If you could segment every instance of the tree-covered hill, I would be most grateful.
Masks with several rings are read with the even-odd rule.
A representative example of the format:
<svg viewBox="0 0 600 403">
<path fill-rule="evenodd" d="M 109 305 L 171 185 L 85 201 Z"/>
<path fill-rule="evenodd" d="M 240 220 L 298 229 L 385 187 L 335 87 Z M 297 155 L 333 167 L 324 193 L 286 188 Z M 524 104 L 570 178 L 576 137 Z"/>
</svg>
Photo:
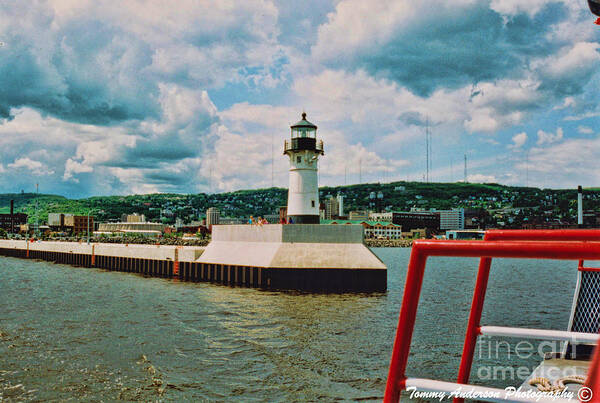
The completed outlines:
<svg viewBox="0 0 600 403">
<path fill-rule="evenodd" d="M 99 221 L 119 220 L 122 214 L 140 213 L 145 214 L 148 220 L 172 223 L 179 217 L 186 223 L 203 217 L 207 208 L 216 207 L 221 210 L 222 216 L 237 217 L 258 216 L 277 213 L 279 207 L 286 205 L 287 189 L 279 188 L 270 188 L 213 194 L 159 194 L 91 197 L 84 199 L 69 199 L 62 196 L 30 193 L 14 194 L 0 194 L 0 213 L 8 213 L 10 200 L 15 200 L 15 211 L 28 213 L 31 222 L 35 220 L 36 204 L 40 223 L 46 222 L 48 213 L 55 212 L 79 214 L 91 214 Z M 485 210 L 491 213 L 508 209 L 520 209 L 531 214 L 543 214 L 561 219 L 574 217 L 576 205 L 576 189 L 542 189 L 527 187 L 513 187 L 495 184 L 402 182 L 376 183 L 320 188 L 320 201 L 340 193 L 345 196 L 344 203 L 346 211 L 370 209 L 370 194 L 381 192 L 383 196 L 381 208 L 386 210 L 405 211 L 414 207 L 426 209 L 447 209 L 460 207 Z M 599 211 L 600 207 L 600 189 L 585 189 L 585 209 Z"/>
</svg>

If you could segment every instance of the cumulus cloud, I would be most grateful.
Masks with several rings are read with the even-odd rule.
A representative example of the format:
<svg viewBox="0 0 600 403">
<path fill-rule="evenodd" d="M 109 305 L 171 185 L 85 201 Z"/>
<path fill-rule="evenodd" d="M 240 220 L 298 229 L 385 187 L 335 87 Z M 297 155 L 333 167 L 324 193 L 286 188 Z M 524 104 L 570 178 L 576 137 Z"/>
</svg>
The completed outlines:
<svg viewBox="0 0 600 403">
<path fill-rule="evenodd" d="M 135 182 L 137 186 L 144 183 L 163 189 L 180 189 L 182 184 L 189 184 L 189 179 L 197 177 L 191 170 L 198 168 L 198 163 L 192 163 L 199 155 L 212 149 L 216 127 L 218 120 L 215 107 L 205 91 L 190 90 L 173 85 L 161 85 L 159 100 L 161 107 L 161 118 L 157 120 L 148 119 L 130 127 L 126 130 L 115 131 L 109 136 L 89 141 L 82 141 L 77 148 L 75 156 L 66 161 L 63 180 L 75 179 L 75 174 L 92 172 L 98 166 L 112 169 L 107 170 L 123 183 Z"/>
<path fill-rule="evenodd" d="M 50 170 L 43 164 L 39 161 L 33 160 L 27 157 L 23 157 L 15 160 L 14 162 L 7 165 L 8 168 L 15 171 L 20 170 L 30 171 L 33 174 L 38 176 L 45 175 L 50 175 L 54 173 L 54 172 Z"/>
<path fill-rule="evenodd" d="M 4 92 L 0 102 L 0 117 L 11 118 L 10 109 L 28 106 L 69 121 L 107 125 L 128 120 L 160 116 L 160 82 L 207 88 L 222 85 L 228 81 L 240 79 L 239 72 L 247 68 L 265 69 L 279 57 L 281 50 L 277 44 L 277 9 L 269 1 L 251 0 L 231 7 L 224 3 L 200 4 L 190 1 L 178 2 L 177 7 L 167 7 L 161 2 L 126 2 L 116 8 L 113 3 L 104 1 L 75 3 L 55 1 L 28 7 L 6 3 L 0 9 L 0 36 L 5 44 L 0 50 L 0 83 Z"/>
<path fill-rule="evenodd" d="M 513 136 L 512 139 L 513 143 L 508 147 L 514 149 L 519 149 L 524 145 L 527 140 L 528 136 L 524 131 Z"/>
<path fill-rule="evenodd" d="M 563 119 L 566 121 L 576 121 L 593 118 L 600 117 L 600 112 L 588 112 L 578 115 L 574 115 L 568 116 Z"/>
<path fill-rule="evenodd" d="M 36 162 L 48 168 L 46 173 L 59 173 L 47 183 L 58 188 L 97 192 L 126 193 L 134 191 L 179 191 L 202 190 L 208 181 L 200 170 L 203 156 L 211 153 L 219 120 L 216 107 L 208 94 L 209 89 L 218 89 L 227 84 L 252 81 L 253 85 L 268 85 L 276 80 L 285 58 L 285 52 L 278 42 L 277 9 L 270 1 L 250 0 L 233 7 L 222 2 L 211 4 L 183 1 L 176 7 L 166 7 L 160 2 L 126 2 L 117 7 L 109 2 L 41 2 L 25 8 L 5 3 L 0 9 L 0 38 L 4 44 L 0 49 L 0 134 L 0 144 L 12 150 L 6 156 L 18 159 L 34 150 L 47 149 L 52 154 L 30 164 L 36 172 L 42 172 Z"/>
<path fill-rule="evenodd" d="M 367 4 L 358 0 L 344 0 L 337 4 L 335 12 L 329 14 L 327 23 L 320 26 L 318 40 L 312 50 L 315 57 L 328 65 L 336 67 L 348 65 L 363 69 L 376 76 L 390 78 L 420 95 L 428 95 L 438 88 L 456 88 L 466 85 L 501 78 L 512 78 L 522 70 L 527 68 L 529 61 L 555 49 L 562 44 L 547 34 L 552 31 L 552 25 L 568 18 L 567 7 L 559 2 L 540 1 L 533 6 L 519 6 L 510 2 L 497 1 L 492 3 L 477 1 L 385 1 Z M 511 18 L 507 21 L 502 13 L 509 13 Z"/>
<path fill-rule="evenodd" d="M 555 143 L 563 139 L 563 129 L 559 127 L 556 132 L 557 133 L 551 133 L 540 130 L 537 133 L 537 140 L 536 144 L 538 145 L 542 145 Z"/>
<path fill-rule="evenodd" d="M 366 5 L 356 0 L 339 1 L 319 30 L 318 40 L 312 48 L 312 57 L 332 70 L 343 70 L 347 78 L 349 70 L 357 77 L 364 75 L 378 81 L 385 80 L 397 86 L 396 93 L 407 91 L 413 99 L 429 101 L 427 107 L 432 106 L 434 98 L 446 97 L 449 103 L 459 102 L 457 109 L 466 129 L 472 132 L 494 132 L 522 122 L 534 112 L 550 105 L 562 109 L 575 106 L 586 85 L 595 75 L 599 55 L 593 32 L 583 24 L 582 10 L 569 2 L 542 0 L 527 2 L 500 0 L 490 2 L 464 1 L 425 1 L 421 2 L 397 1 L 384 1 Z M 414 103 L 399 116 L 407 124 L 424 124 L 425 114 L 414 110 Z M 335 94 L 340 90 L 323 80 L 322 90 Z M 559 26 L 565 34 L 558 37 L 555 32 Z M 327 71 L 316 77 L 326 77 Z"/>
<path fill-rule="evenodd" d="M 534 148 L 530 152 L 528 165 L 530 180 L 541 186 L 557 188 L 573 188 L 580 184 L 584 186 L 595 186 L 600 180 L 600 160 L 596 157 L 600 151 L 600 138 L 596 137 L 592 139 L 570 139 L 544 147 Z M 521 162 L 516 165 L 516 169 L 525 169 L 525 163 Z"/>
<path fill-rule="evenodd" d="M 79 195 L 166 191 L 187 192 L 271 186 L 271 182 L 282 187 L 287 185 L 287 159 L 281 155 L 281 144 L 303 108 L 319 127 L 319 136 L 325 141 L 326 155 L 320 162 L 322 184 L 339 184 L 345 175 L 357 175 L 361 166 L 364 180 L 422 176 L 425 125 L 434 133 L 436 170 L 452 164 L 452 155 L 473 154 L 473 161 L 493 161 L 492 156 L 508 149 L 522 149 L 528 139 L 525 133 L 565 121 L 585 120 L 578 129 L 564 128 L 589 139 L 599 115 L 597 109 L 599 47 L 598 34 L 581 7 L 565 0 L 538 0 L 380 1 L 369 4 L 355 0 L 328 2 L 309 1 L 292 7 L 280 1 L 258 0 L 224 2 L 182 1 L 172 8 L 158 1 L 125 1 L 117 7 L 109 1 L 56 1 L 43 1 L 26 8 L 5 1 L 0 8 L 0 134 L 0 188 L 13 191 L 32 187 L 32 176 L 44 175 L 44 185 L 56 193 Z M 486 179 L 518 178 L 519 160 L 512 160 L 501 175 L 488 166 L 470 166 Z M 538 132 L 537 148 L 551 148 L 570 141 L 559 128 L 555 133 Z M 520 153 L 506 153 L 513 159 Z"/>
<path fill-rule="evenodd" d="M 438 90 L 427 97 L 421 97 L 387 79 L 377 79 L 360 70 L 352 74 L 344 71 L 326 70 L 317 75 L 305 77 L 295 83 L 294 91 L 325 119 L 333 121 L 344 120 L 357 124 L 374 126 L 384 130 L 394 130 L 399 122 L 408 125 L 425 126 L 427 121 L 431 125 L 449 124 L 460 125 L 471 132 L 493 132 L 519 123 L 537 108 L 543 100 L 543 95 L 537 91 L 538 83 L 525 80 L 502 80 L 492 83 L 481 83 L 476 87 L 469 86 L 454 90 Z"/>
<path fill-rule="evenodd" d="M 567 96 L 569 97 L 565 97 L 562 103 L 553 107 L 553 110 L 560 110 L 575 106 L 576 104 L 574 97 L 573 97 Z"/>
<path fill-rule="evenodd" d="M 539 90 L 548 91 L 557 96 L 563 96 L 567 97 L 572 95 L 581 93 L 584 87 L 592 78 L 597 70 L 598 62 L 600 62 L 599 44 L 590 42 L 579 42 L 561 49 L 557 54 L 536 61 L 532 64 L 533 68 L 537 70 L 542 83 Z"/>
</svg>

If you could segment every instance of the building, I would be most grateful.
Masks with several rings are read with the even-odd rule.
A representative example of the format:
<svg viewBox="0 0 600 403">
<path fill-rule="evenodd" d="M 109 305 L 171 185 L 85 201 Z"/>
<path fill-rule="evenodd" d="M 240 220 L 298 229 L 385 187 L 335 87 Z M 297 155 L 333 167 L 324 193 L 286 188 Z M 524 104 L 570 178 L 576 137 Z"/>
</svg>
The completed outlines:
<svg viewBox="0 0 600 403">
<path fill-rule="evenodd" d="M 354 221 L 360 221 L 364 220 L 365 221 L 369 219 L 369 213 L 366 211 L 350 211 L 349 214 L 349 220 Z"/>
<path fill-rule="evenodd" d="M 450 230 L 446 232 L 446 239 L 458 239 L 456 240 L 465 239 L 483 239 L 486 231 L 480 230 Z"/>
<path fill-rule="evenodd" d="M 486 212 L 484 209 L 477 209 L 472 208 L 468 209 L 464 209 L 464 214 L 465 218 L 464 229 L 480 229 L 485 222 L 485 218 Z"/>
<path fill-rule="evenodd" d="M 393 212 L 392 221 L 393 223 L 401 226 L 406 232 L 414 229 L 420 229 L 424 228 L 430 231 L 434 231 L 435 232 L 440 230 L 440 214 L 436 212 L 413 211 L 409 212 Z"/>
<path fill-rule="evenodd" d="M 461 209 L 445 210 L 440 210 L 434 211 L 440 214 L 440 230 L 463 230 L 465 227 L 465 216 L 464 209 L 460 208 Z"/>
<path fill-rule="evenodd" d="M 92 233 L 94 230 L 94 218 L 90 215 L 88 224 L 88 215 L 76 215 L 65 213 L 48 213 L 48 227 L 53 231 L 67 231 L 76 234 L 84 234 L 88 232 Z"/>
<path fill-rule="evenodd" d="M 288 156 L 290 164 L 288 198 L 287 208 L 288 222 L 296 224 L 318 224 L 320 219 L 319 214 L 318 169 L 318 157 L 324 155 L 323 144 L 322 140 L 317 141 L 316 134 L 317 126 L 306 120 L 306 113 L 302 113 L 302 120 L 291 126 L 291 139 L 284 141 L 284 154 Z"/>
<path fill-rule="evenodd" d="M 1 228 L 10 233 L 19 232 L 20 226 L 27 224 L 27 215 L 23 213 L 14 214 L 14 200 L 10 200 L 10 214 L 0 214 L 0 228 Z"/>
<path fill-rule="evenodd" d="M 8 232 L 18 232 L 21 225 L 27 224 L 28 217 L 27 214 L 21 213 L 16 213 L 12 214 L 0 214 L 0 228 Z"/>
<path fill-rule="evenodd" d="M 121 219 L 122 222 L 146 222 L 146 219 L 144 214 L 139 214 L 136 213 L 132 214 L 122 214 Z"/>
<path fill-rule="evenodd" d="M 218 209 L 214 207 L 212 207 L 207 210 L 206 215 L 206 225 L 210 230 L 212 227 L 212 225 L 219 225 L 220 213 Z"/>
<path fill-rule="evenodd" d="M 329 220 L 334 219 L 339 217 L 339 202 L 337 198 L 338 197 L 330 196 L 329 198 L 325 200 L 324 205 L 324 219 Z"/>
<path fill-rule="evenodd" d="M 64 217 L 65 215 L 61 213 L 49 213 L 48 216 L 48 225 L 51 229 L 60 230 L 64 227 Z"/>
<path fill-rule="evenodd" d="M 335 219 L 342 219 L 344 216 L 344 207 L 343 200 L 344 196 L 339 193 L 338 192 L 337 196 L 331 196 L 323 203 L 321 203 L 321 217 L 328 220 Z"/>
<path fill-rule="evenodd" d="M 323 220 L 322 224 L 335 225 L 345 225 L 349 224 L 362 225 L 364 229 L 364 234 L 365 238 L 390 239 L 402 239 L 402 230 L 401 226 L 388 222 L 383 222 L 363 220 L 343 220 L 335 219 L 333 220 Z"/>
<path fill-rule="evenodd" d="M 76 234 L 81 234 L 89 232 L 92 233 L 94 228 L 94 220 L 92 216 L 82 216 L 78 215 L 64 214 L 64 228 L 71 231 L 71 233 Z"/>
<path fill-rule="evenodd" d="M 393 222 L 393 213 L 391 212 L 385 212 L 379 213 L 375 212 L 371 212 L 370 214 L 369 212 L 369 220 L 378 221 L 382 221 Z"/>
<path fill-rule="evenodd" d="M 159 223 L 146 222 L 132 223 L 121 222 L 119 223 L 100 223 L 98 226 L 98 231 L 94 233 L 95 235 L 108 234 L 106 235 L 119 234 L 133 234 L 147 236 L 158 236 L 165 230 L 166 225 Z"/>
</svg>

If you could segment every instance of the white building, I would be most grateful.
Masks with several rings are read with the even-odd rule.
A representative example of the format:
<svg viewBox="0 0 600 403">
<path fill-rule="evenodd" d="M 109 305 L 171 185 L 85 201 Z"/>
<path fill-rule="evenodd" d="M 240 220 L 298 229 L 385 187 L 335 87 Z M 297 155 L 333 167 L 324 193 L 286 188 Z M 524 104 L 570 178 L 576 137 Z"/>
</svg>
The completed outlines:
<svg viewBox="0 0 600 403">
<path fill-rule="evenodd" d="M 220 213 L 218 209 L 214 207 L 212 207 L 207 210 L 206 215 L 206 226 L 210 229 L 212 225 L 218 225 L 220 220 Z"/>
<path fill-rule="evenodd" d="M 393 213 L 391 212 L 386 212 L 380 213 L 372 212 L 370 213 L 369 214 L 369 220 L 376 221 L 381 221 L 392 222 L 393 218 Z"/>
<path fill-rule="evenodd" d="M 121 222 L 117 223 L 100 223 L 97 231 L 94 232 L 94 235 L 99 235 L 104 234 L 108 235 L 117 234 L 131 234 L 147 236 L 159 236 L 164 230 L 166 226 L 162 223 L 142 222 Z"/>
<path fill-rule="evenodd" d="M 345 220 L 343 219 L 339 220 L 333 219 L 335 220 L 325 220 L 321 223 L 332 225 L 349 225 L 347 224 L 361 225 L 363 228 L 365 238 L 388 239 L 402 239 L 402 226 L 394 224 L 390 222 L 359 220 Z"/>
<path fill-rule="evenodd" d="M 339 193 L 338 192 L 337 196 L 328 196 L 330 197 L 323 202 L 324 210 L 321 210 L 321 218 L 326 220 L 337 219 L 344 216 L 344 207 L 343 200 L 344 196 Z"/>
<path fill-rule="evenodd" d="M 132 213 L 134 214 L 123 214 L 122 217 L 122 222 L 146 222 L 146 219 L 144 214 Z"/>
<path fill-rule="evenodd" d="M 64 224 L 64 214 L 58 213 L 49 213 L 48 216 L 48 225 L 51 226 L 63 226 Z"/>
<path fill-rule="evenodd" d="M 317 141 L 316 134 L 317 126 L 306 120 L 306 113 L 302 113 L 302 120 L 291 126 L 291 139 L 284 142 L 284 154 L 290 158 L 288 201 L 287 210 L 288 222 L 298 224 L 319 224 L 318 166 L 318 157 L 324 154 L 322 141 Z"/>
</svg>

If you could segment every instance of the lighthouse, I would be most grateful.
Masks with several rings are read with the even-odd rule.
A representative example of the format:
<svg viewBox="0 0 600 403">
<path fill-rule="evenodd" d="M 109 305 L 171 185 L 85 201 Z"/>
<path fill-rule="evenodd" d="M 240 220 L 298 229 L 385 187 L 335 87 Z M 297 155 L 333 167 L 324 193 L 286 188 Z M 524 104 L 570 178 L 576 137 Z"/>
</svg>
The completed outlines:
<svg viewBox="0 0 600 403">
<path fill-rule="evenodd" d="M 324 155 L 323 144 L 322 140 L 317 140 L 316 136 L 317 126 L 306 120 L 306 113 L 302 113 L 302 120 L 291 126 L 291 138 L 284 141 L 284 154 L 288 156 L 290 160 L 288 201 L 287 208 L 288 222 L 296 224 L 319 224 L 318 165 L 319 156 Z"/>
<path fill-rule="evenodd" d="M 324 154 L 323 143 L 316 136 L 317 126 L 306 120 L 306 112 L 300 121 L 291 126 L 291 137 L 285 140 L 283 152 L 290 159 L 287 213 L 288 222 L 301 225 L 213 225 L 210 243 L 199 258 L 193 262 L 200 265 L 202 276 L 212 281 L 216 278 L 229 284 L 246 284 L 262 288 L 352 292 L 385 292 L 387 288 L 387 267 L 364 243 L 364 230 L 362 225 L 319 225 L 318 160 Z"/>
</svg>

